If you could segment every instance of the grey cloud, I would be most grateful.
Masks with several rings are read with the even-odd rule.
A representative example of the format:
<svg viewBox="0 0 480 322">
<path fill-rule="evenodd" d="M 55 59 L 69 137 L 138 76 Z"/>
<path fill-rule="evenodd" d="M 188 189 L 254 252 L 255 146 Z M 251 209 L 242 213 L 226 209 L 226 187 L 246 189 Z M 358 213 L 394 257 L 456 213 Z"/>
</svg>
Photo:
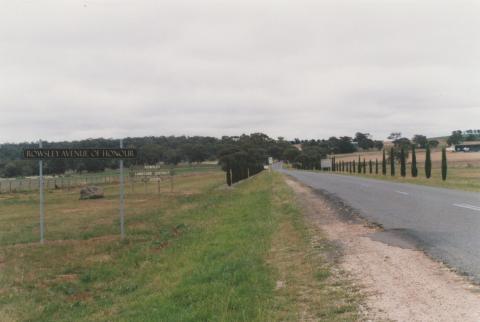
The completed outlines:
<svg viewBox="0 0 480 322">
<path fill-rule="evenodd" d="M 399 1 L 395 0 L 277 1 L 214 1 L 92 0 L 74 1 L 46 0 L 41 2 L 15 1 L 4 3 L 0 16 L 0 142 L 30 140 L 39 138 L 60 140 L 99 136 L 112 137 L 143 135 L 232 135 L 246 132 L 261 131 L 273 136 L 298 137 L 328 137 L 332 135 L 351 135 L 357 130 L 369 132 L 382 139 L 391 131 L 402 131 L 407 135 L 418 133 L 441 135 L 455 129 L 477 128 L 480 117 L 480 43 L 480 5 L 473 1 Z"/>
</svg>

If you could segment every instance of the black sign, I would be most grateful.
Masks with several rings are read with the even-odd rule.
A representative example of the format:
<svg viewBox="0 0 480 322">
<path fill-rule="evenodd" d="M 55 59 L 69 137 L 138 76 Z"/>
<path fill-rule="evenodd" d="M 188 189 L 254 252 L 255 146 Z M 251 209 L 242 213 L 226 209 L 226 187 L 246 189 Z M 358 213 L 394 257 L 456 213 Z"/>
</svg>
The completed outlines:
<svg viewBox="0 0 480 322">
<path fill-rule="evenodd" d="M 70 149 L 48 148 L 35 148 L 31 149 L 24 149 L 23 156 L 26 159 L 98 159 L 127 159 L 136 158 L 137 154 L 136 149 L 124 148 L 98 148 L 82 148 Z"/>
</svg>

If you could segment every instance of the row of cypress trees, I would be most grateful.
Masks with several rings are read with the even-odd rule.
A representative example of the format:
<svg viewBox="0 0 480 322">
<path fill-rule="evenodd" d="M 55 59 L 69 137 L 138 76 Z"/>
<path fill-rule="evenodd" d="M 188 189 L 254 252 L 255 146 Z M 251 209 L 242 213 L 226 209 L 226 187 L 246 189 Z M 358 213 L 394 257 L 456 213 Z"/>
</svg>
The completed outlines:
<svg viewBox="0 0 480 322">
<path fill-rule="evenodd" d="M 365 174 L 367 170 L 367 164 L 368 166 L 368 172 L 378 174 L 379 172 L 379 163 L 378 159 L 366 161 L 359 156 L 357 161 L 336 161 L 335 157 L 332 158 L 332 171 L 338 172 L 359 173 Z M 425 153 L 426 153 L 425 160 L 425 176 L 427 179 L 431 177 L 432 170 L 431 151 L 429 146 L 427 145 Z M 405 178 L 407 173 L 406 153 L 405 149 L 401 149 L 399 158 L 400 168 L 400 175 Z M 416 154 L 416 150 L 414 145 L 412 145 L 412 151 L 411 174 L 412 177 L 418 177 L 418 172 Z M 442 147 L 442 155 L 441 170 L 442 180 L 446 181 L 447 175 L 447 164 L 446 149 Z M 392 147 L 389 152 L 390 172 L 390 176 L 395 176 L 396 170 L 394 149 Z M 381 163 L 381 169 L 382 175 L 387 175 L 387 164 L 386 151 L 384 148 Z"/>
</svg>

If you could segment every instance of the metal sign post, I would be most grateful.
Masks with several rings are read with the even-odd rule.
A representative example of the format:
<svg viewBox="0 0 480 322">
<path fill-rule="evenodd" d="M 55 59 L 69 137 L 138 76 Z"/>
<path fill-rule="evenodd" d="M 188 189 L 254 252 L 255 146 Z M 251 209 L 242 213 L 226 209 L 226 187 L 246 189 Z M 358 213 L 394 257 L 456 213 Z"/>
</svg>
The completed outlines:
<svg viewBox="0 0 480 322">
<path fill-rule="evenodd" d="M 123 149 L 123 140 L 120 140 L 120 149 L 102 148 L 79 148 L 75 149 L 69 148 L 65 149 L 55 148 L 43 149 L 42 142 L 40 139 L 39 144 L 39 148 L 27 149 L 23 149 L 23 157 L 26 159 L 35 159 L 39 160 L 39 181 L 40 203 L 40 243 L 43 244 L 45 239 L 45 224 L 44 201 L 44 188 L 43 165 L 43 159 L 120 159 L 120 225 L 121 239 L 125 238 L 124 222 L 125 206 L 125 184 L 123 159 L 129 159 L 136 158 L 137 152 L 135 149 Z M 88 177 L 85 177 L 85 183 L 88 184 Z M 56 187 L 56 183 L 54 183 L 54 187 Z M 47 189 L 48 187 L 48 180 L 47 182 Z"/>
<path fill-rule="evenodd" d="M 40 203 L 39 208 L 40 206 L 40 243 L 44 245 L 44 222 L 45 218 L 44 209 L 44 190 L 43 169 L 43 160 L 39 160 L 39 185 Z M 42 142 L 43 141 L 39 140 L 39 148 L 42 148 Z"/>
<path fill-rule="evenodd" d="M 125 239 L 124 224 L 124 214 L 125 202 L 124 181 L 124 168 L 123 159 L 120 159 L 120 215 L 120 225 L 121 239 Z M 120 148 L 123 148 L 123 139 L 120 139 Z"/>
</svg>

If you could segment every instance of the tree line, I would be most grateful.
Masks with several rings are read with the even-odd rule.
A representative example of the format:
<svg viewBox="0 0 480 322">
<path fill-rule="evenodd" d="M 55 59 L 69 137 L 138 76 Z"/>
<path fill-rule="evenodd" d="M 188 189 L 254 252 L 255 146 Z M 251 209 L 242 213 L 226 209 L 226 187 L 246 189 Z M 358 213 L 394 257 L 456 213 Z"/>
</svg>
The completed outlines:
<svg viewBox="0 0 480 322">
<path fill-rule="evenodd" d="M 396 159 L 395 152 L 395 148 L 391 147 L 388 154 L 384 148 L 381 161 L 377 159 L 365 161 L 367 160 L 358 155 L 358 160 L 346 161 L 341 160 L 337 161 L 333 156 L 331 170 L 335 172 L 340 172 L 364 174 L 369 173 L 378 175 L 380 170 L 382 175 L 387 176 L 387 165 L 389 165 L 391 177 L 396 175 L 396 168 L 399 163 L 401 177 L 406 177 L 407 173 L 407 157 L 406 157 L 408 150 L 401 147 L 398 160 Z M 432 170 L 431 150 L 429 145 L 427 144 L 425 151 L 424 175 L 427 179 L 431 178 Z M 412 144 L 410 148 L 412 155 L 412 160 L 410 166 L 411 177 L 418 177 L 418 170 L 416 154 L 416 145 Z M 447 178 L 447 173 L 448 167 L 446 150 L 444 146 L 442 149 L 441 166 L 441 177 L 444 182 Z"/>
<path fill-rule="evenodd" d="M 125 160 L 125 166 L 163 163 L 170 165 L 175 165 L 182 162 L 195 163 L 209 160 L 214 161 L 218 160 L 222 166 L 233 162 L 228 160 L 233 158 L 233 154 L 243 163 L 252 163 L 251 158 L 265 160 L 268 155 L 275 159 L 307 163 L 329 153 L 346 153 L 358 151 L 358 146 L 365 148 L 381 148 L 383 142 L 372 140 L 368 133 L 359 133 L 354 137 L 332 137 L 327 140 L 298 140 L 288 141 L 281 137 L 274 139 L 262 133 L 254 133 L 250 135 L 232 136 L 224 136 L 220 138 L 204 136 L 157 136 L 124 138 L 124 147 L 138 149 L 138 156 L 136 160 Z M 36 175 L 38 171 L 38 162 L 22 159 L 22 151 L 26 148 L 37 148 L 39 143 L 31 142 L 23 143 L 10 143 L 0 144 L 0 177 L 18 177 Z M 76 159 L 74 160 L 45 160 L 44 165 L 44 172 L 51 175 L 62 174 L 67 171 L 82 172 L 94 172 L 118 168 L 118 162 L 114 160 L 102 159 Z M 119 147 L 119 141 L 115 139 L 98 138 L 75 141 L 43 142 L 43 148 L 115 148 Z M 247 160 L 243 160 L 240 152 L 253 155 Z M 299 144 L 305 148 L 300 151 L 294 144 Z"/>
<path fill-rule="evenodd" d="M 292 164 L 297 168 L 308 169 L 320 168 L 320 161 L 328 155 L 370 150 L 381 150 L 384 142 L 377 140 L 373 140 L 369 133 L 356 132 L 354 136 L 331 137 L 327 139 L 309 140 L 302 140 L 296 139 L 288 141 L 281 137 L 274 139 L 262 133 L 254 133 L 249 135 L 233 136 L 224 136 L 220 138 L 204 136 L 157 136 L 124 138 L 124 147 L 138 149 L 138 157 L 134 160 L 125 160 L 125 166 L 129 167 L 133 165 L 149 165 L 161 163 L 169 165 L 175 165 L 182 162 L 195 163 L 206 161 L 217 161 L 226 173 L 227 181 L 231 184 L 262 170 L 269 156 L 278 160 L 283 160 Z M 39 147 L 37 143 L 30 142 L 16 144 L 10 143 L 0 145 L 0 177 L 18 177 L 36 175 L 38 171 L 38 162 L 22 159 L 22 149 Z M 44 161 L 44 173 L 52 175 L 62 174 L 68 171 L 77 172 L 94 172 L 118 168 L 118 162 L 114 160 L 102 159 L 84 159 L 64 160 L 58 159 Z M 51 142 L 43 142 L 43 148 L 115 148 L 119 146 L 119 140 L 113 139 L 98 138 L 75 141 Z M 434 146 L 438 141 L 428 141 L 426 137 L 421 135 L 416 135 L 412 140 L 402 137 L 400 133 L 392 133 L 396 156 L 400 158 L 400 149 L 414 142 L 421 148 L 427 144 Z"/>
</svg>

